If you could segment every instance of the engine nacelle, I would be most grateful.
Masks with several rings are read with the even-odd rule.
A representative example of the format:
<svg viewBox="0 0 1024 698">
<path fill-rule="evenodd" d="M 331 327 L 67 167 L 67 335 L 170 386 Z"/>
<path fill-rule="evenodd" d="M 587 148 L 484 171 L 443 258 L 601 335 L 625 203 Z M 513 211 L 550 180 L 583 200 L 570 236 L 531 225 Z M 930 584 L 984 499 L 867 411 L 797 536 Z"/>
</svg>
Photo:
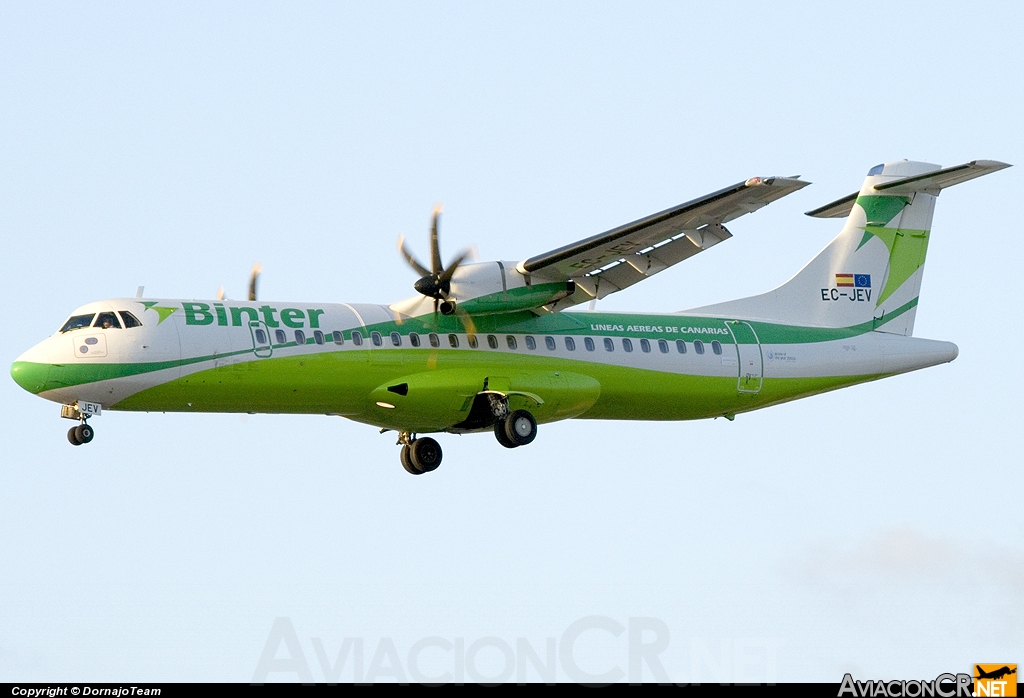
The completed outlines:
<svg viewBox="0 0 1024 698">
<path fill-rule="evenodd" d="M 539 279 L 516 271 L 516 262 L 486 262 L 460 266 L 452 277 L 450 297 L 463 309 L 472 314 L 490 314 L 535 309 L 573 294 L 576 290 L 574 281 L 551 281 Z"/>
</svg>

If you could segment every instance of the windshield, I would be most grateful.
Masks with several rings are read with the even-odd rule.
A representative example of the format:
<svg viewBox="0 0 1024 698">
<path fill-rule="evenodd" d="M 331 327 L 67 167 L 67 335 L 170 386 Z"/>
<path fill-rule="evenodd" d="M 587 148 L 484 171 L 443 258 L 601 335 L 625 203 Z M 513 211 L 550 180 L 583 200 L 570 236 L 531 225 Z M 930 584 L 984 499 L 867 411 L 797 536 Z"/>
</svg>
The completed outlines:
<svg viewBox="0 0 1024 698">
<path fill-rule="evenodd" d="M 64 324 L 60 331 L 62 333 L 85 327 L 89 327 L 92 323 L 95 313 L 82 315 L 73 316 Z"/>
<path fill-rule="evenodd" d="M 120 323 L 114 312 L 104 312 L 99 314 L 93 326 L 106 329 L 116 328 L 117 329 L 121 329 Z"/>
</svg>

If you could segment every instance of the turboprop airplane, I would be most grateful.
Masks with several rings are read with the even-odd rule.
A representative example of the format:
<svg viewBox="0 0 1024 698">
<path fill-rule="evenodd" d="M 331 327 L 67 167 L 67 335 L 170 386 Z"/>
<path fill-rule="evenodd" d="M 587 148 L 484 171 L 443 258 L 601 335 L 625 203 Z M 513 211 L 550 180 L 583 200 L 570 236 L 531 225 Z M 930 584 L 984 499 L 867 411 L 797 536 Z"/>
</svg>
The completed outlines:
<svg viewBox="0 0 1024 698">
<path fill-rule="evenodd" d="M 26 390 L 62 405 L 62 416 L 79 422 L 67 433 L 71 444 L 89 443 L 95 434 L 89 419 L 105 410 L 183 412 L 298 413 L 337 415 L 397 433 L 402 466 L 413 475 L 433 471 L 443 460 L 440 444 L 425 433 L 493 432 L 500 445 L 513 449 L 533 442 L 538 425 L 571 418 L 625 420 L 682 420 L 725 417 L 954 360 L 956 344 L 912 337 L 935 202 L 942 189 L 1009 166 L 983 159 L 948 168 L 906 160 L 873 166 L 859 191 L 807 214 L 824 218 L 846 218 L 841 233 L 788 282 L 763 294 L 675 313 L 570 312 L 566 309 L 619 292 L 731 237 L 725 225 L 809 184 L 797 177 L 756 177 L 598 235 L 523 260 L 468 263 L 465 252 L 445 267 L 440 255 L 436 209 L 430 236 L 430 267 L 424 266 L 399 240 L 400 251 L 419 276 L 414 297 L 388 305 L 329 303 L 273 303 L 257 301 L 253 275 L 248 301 L 160 299 L 120 298 L 91 303 L 76 309 L 56 333 L 20 356 L 11 368 L 12 377 Z"/>
</svg>

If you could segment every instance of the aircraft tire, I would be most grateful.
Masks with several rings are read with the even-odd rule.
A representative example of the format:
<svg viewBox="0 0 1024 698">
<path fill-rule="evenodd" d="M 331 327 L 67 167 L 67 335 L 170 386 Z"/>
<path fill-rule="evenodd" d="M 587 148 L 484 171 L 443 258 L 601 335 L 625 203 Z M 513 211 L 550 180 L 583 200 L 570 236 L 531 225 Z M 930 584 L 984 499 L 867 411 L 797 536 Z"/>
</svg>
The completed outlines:
<svg viewBox="0 0 1024 698">
<path fill-rule="evenodd" d="M 508 415 L 505 419 L 503 424 L 505 435 L 509 440 L 519 446 L 530 444 L 536 437 L 537 433 L 537 424 L 535 419 L 532 414 L 525 410 L 516 410 Z"/>
<path fill-rule="evenodd" d="M 400 454 L 400 460 L 404 469 L 409 473 L 415 475 L 423 474 L 424 472 L 415 467 L 411 459 L 410 453 L 411 449 L 409 445 L 403 445 Z"/>
<path fill-rule="evenodd" d="M 505 420 L 501 419 L 495 423 L 494 428 L 495 437 L 502 446 L 510 449 L 515 448 L 519 445 L 508 438 L 505 432 Z"/>
<path fill-rule="evenodd" d="M 94 437 L 94 429 L 87 424 L 82 424 L 77 427 L 75 427 L 76 437 L 82 444 L 86 444 L 92 441 Z"/>
<path fill-rule="evenodd" d="M 410 446 L 410 460 L 414 467 L 417 467 L 422 473 L 431 472 L 437 469 L 441 463 L 442 459 L 442 450 L 437 441 L 428 437 L 416 439 Z"/>
<path fill-rule="evenodd" d="M 77 446 L 82 445 L 82 442 L 78 439 L 77 432 L 78 427 L 73 427 L 68 430 L 67 437 L 71 444 Z"/>
</svg>

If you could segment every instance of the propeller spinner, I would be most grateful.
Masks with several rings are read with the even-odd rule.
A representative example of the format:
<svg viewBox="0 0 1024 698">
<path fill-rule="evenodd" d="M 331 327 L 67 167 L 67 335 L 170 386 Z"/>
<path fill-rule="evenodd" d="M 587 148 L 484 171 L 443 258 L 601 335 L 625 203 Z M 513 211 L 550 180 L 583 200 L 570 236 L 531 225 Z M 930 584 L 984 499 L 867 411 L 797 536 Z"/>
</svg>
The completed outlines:
<svg viewBox="0 0 1024 698">
<path fill-rule="evenodd" d="M 418 293 L 434 299 L 434 311 L 449 315 L 455 313 L 455 303 L 450 298 L 452 276 L 457 269 L 470 255 L 470 250 L 463 250 L 446 268 L 442 264 L 439 243 L 439 217 L 443 208 L 438 203 L 433 210 L 430 237 L 431 267 L 427 270 L 404 245 L 404 236 L 400 236 L 398 243 L 399 250 L 408 263 L 421 277 L 414 284 L 414 288 Z"/>
</svg>

